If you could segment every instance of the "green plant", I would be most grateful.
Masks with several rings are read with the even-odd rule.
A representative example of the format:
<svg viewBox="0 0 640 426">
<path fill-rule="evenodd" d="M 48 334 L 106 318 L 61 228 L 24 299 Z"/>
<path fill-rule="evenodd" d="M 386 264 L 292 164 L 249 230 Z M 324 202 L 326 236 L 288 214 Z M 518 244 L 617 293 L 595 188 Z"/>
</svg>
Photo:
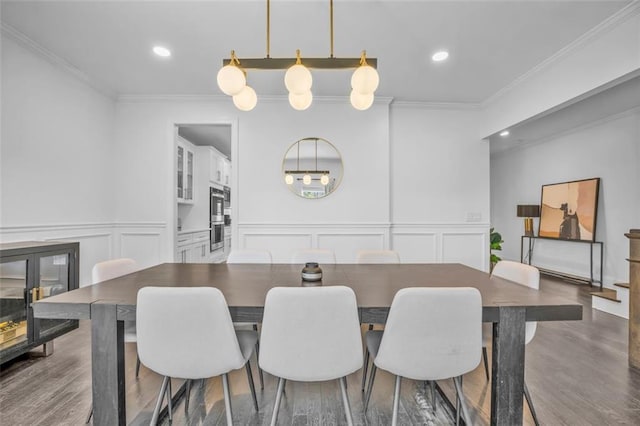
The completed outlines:
<svg viewBox="0 0 640 426">
<path fill-rule="evenodd" d="M 490 228 L 490 246 L 491 254 L 490 256 L 491 270 L 495 264 L 501 260 L 500 257 L 493 253 L 494 250 L 499 252 L 502 248 L 500 244 L 504 242 L 500 233 L 494 230 L 494 228 Z"/>
</svg>

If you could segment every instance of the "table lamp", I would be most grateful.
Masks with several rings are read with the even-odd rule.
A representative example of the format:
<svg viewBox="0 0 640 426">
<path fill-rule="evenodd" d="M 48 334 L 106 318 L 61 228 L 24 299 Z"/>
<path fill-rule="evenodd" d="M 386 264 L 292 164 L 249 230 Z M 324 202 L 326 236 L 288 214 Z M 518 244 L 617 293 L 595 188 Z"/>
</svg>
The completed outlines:
<svg viewBox="0 0 640 426">
<path fill-rule="evenodd" d="M 540 209 L 539 205 L 517 205 L 517 217 L 524 217 L 524 236 L 534 236 L 533 225 L 533 217 L 540 217 Z"/>
</svg>

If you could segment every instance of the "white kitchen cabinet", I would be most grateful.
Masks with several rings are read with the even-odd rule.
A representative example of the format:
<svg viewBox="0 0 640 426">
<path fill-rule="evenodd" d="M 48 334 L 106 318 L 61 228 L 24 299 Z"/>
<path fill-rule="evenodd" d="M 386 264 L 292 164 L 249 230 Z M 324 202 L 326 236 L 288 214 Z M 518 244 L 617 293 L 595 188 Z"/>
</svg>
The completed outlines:
<svg viewBox="0 0 640 426">
<path fill-rule="evenodd" d="M 210 171 L 209 176 L 210 182 L 222 185 L 229 185 L 230 181 L 230 162 L 224 155 L 212 147 L 208 147 L 209 155 L 209 167 Z"/>
<path fill-rule="evenodd" d="M 178 203 L 192 204 L 194 199 L 194 176 L 195 150 L 192 144 L 179 139 L 177 143 L 177 199 Z"/>
<path fill-rule="evenodd" d="M 175 261 L 179 263 L 209 263 L 211 258 L 209 249 L 210 245 L 210 235 L 208 230 L 206 231 L 198 231 L 182 233 L 178 235 L 176 242 L 176 256 Z"/>
<path fill-rule="evenodd" d="M 222 184 L 226 186 L 230 186 L 231 178 L 231 163 L 228 159 L 224 158 L 223 161 L 223 180 Z"/>
</svg>

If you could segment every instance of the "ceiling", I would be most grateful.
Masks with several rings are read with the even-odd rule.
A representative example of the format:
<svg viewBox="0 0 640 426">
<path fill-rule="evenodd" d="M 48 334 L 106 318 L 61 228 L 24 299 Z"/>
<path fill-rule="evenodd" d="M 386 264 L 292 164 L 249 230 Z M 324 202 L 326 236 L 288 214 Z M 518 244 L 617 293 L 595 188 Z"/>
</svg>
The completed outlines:
<svg viewBox="0 0 640 426">
<path fill-rule="evenodd" d="M 500 153 L 510 149 L 522 147 L 528 144 L 542 142 L 570 130 L 594 124 L 610 117 L 616 117 L 620 114 L 640 109 L 640 71 L 622 77 L 590 92 L 580 97 L 569 101 L 550 110 L 528 119 L 511 127 L 508 136 L 503 137 L 498 134 L 494 134 L 489 137 L 491 155 Z"/>
<path fill-rule="evenodd" d="M 375 1 L 336 0 L 334 4 L 335 52 L 336 57 L 357 57 L 364 48 L 370 57 L 377 57 L 381 82 L 376 95 L 406 101 L 481 103 L 627 5 L 631 1 L 516 1 Z M 154 94 L 221 95 L 214 79 L 222 61 L 234 49 L 239 57 L 264 57 L 266 50 L 266 1 L 55 1 L 3 1 L 0 12 L 3 25 L 8 25 L 86 74 L 95 84 L 114 94 L 143 95 Z M 298 47 L 304 57 L 327 57 L 329 53 L 329 2 L 310 0 L 291 1 L 275 0 L 271 2 L 271 57 L 293 57 Z M 350 71 L 313 71 L 315 96 L 346 96 L 350 89 Z M 259 95 L 286 95 L 282 71 L 249 71 L 248 80 Z M 173 53 L 171 59 L 162 59 L 152 54 L 151 49 L 156 43 L 169 47 Z M 432 63 L 430 55 L 442 47 L 450 51 L 450 59 L 443 63 Z"/>
<path fill-rule="evenodd" d="M 178 125 L 178 134 L 185 139 L 197 146 L 212 146 L 229 159 L 231 161 L 231 133 L 232 129 L 230 124 L 222 125 L 207 125 L 203 124 L 201 125 Z"/>
</svg>

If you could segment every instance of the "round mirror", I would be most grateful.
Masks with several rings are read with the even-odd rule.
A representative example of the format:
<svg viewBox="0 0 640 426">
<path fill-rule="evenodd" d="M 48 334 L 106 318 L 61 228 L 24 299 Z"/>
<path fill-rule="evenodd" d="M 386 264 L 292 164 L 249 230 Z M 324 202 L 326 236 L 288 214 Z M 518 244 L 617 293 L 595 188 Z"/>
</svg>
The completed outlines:
<svg viewBox="0 0 640 426">
<path fill-rule="evenodd" d="M 285 183 L 293 193 L 304 198 L 323 198 L 336 190 L 342 180 L 343 166 L 340 154 L 333 144 L 322 138 L 305 138 L 299 140 L 290 146 L 284 157 L 282 169 Z"/>
</svg>

